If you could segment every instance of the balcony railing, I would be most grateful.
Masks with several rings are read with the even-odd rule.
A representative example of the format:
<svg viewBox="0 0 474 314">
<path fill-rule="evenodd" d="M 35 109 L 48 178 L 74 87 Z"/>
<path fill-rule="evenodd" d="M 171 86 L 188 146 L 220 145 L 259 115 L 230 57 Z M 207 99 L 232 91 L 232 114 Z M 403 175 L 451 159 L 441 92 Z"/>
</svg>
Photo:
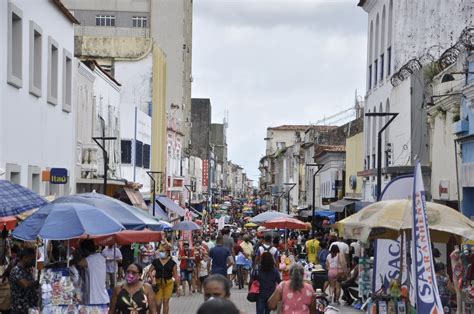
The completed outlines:
<svg viewBox="0 0 474 314">
<path fill-rule="evenodd" d="M 74 30 L 75 36 L 81 36 L 104 37 L 137 37 L 146 38 L 150 37 L 150 32 L 149 28 L 137 28 L 121 27 L 99 26 L 91 26 L 75 25 Z"/>
</svg>

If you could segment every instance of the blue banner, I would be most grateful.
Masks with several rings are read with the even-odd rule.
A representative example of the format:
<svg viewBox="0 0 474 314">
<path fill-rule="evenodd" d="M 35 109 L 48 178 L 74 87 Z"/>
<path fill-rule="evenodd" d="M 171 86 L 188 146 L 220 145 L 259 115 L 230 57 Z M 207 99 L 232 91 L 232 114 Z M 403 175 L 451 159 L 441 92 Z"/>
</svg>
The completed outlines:
<svg viewBox="0 0 474 314">
<path fill-rule="evenodd" d="M 432 255 L 431 243 L 427 215 L 426 200 L 420 164 L 418 162 L 415 168 L 413 198 L 413 217 L 412 240 L 412 277 L 414 282 L 415 294 L 415 305 L 417 313 L 443 313 L 443 309 L 439 294 L 434 267 L 434 261 Z"/>
</svg>

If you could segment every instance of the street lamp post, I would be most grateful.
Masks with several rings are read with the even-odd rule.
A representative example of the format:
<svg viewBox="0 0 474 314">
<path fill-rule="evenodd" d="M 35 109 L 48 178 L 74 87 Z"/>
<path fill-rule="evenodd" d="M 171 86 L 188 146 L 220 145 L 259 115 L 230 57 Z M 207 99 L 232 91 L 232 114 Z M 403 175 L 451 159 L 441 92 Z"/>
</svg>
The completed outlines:
<svg viewBox="0 0 474 314">
<path fill-rule="evenodd" d="M 162 172 L 158 171 L 146 171 L 147 175 L 151 178 L 153 185 L 153 216 L 155 216 L 156 198 L 156 182 L 154 176 L 153 178 L 153 174 L 162 174 Z"/>
<path fill-rule="evenodd" d="M 377 193 L 377 201 L 379 201 L 381 196 L 381 179 L 382 163 L 381 159 L 382 151 L 382 134 L 389 125 L 398 115 L 398 113 L 380 112 L 374 112 L 372 113 L 366 113 L 365 116 L 370 117 L 384 117 L 389 116 L 391 117 L 387 123 L 378 131 L 377 156 L 377 185 L 376 189 Z"/>
<path fill-rule="evenodd" d="M 289 216 L 290 210 L 290 193 L 292 189 L 296 186 L 296 183 L 284 183 L 284 185 L 289 186 L 290 186 L 289 190 L 287 192 L 287 213 Z"/>
<path fill-rule="evenodd" d="M 108 155 L 105 146 L 105 141 L 108 140 L 115 140 L 118 138 L 116 137 L 107 137 L 104 136 L 100 137 L 92 137 L 92 139 L 101 149 L 103 153 L 104 165 L 104 183 L 103 194 L 106 195 L 107 193 L 107 182 L 108 162 Z M 98 141 L 101 140 L 102 144 Z"/>
<path fill-rule="evenodd" d="M 193 182 L 189 185 L 184 185 L 187 190 L 189 194 L 188 199 L 189 197 L 188 204 L 189 208 L 191 208 L 191 201 L 192 195 L 192 191 L 194 188 L 194 184 Z"/>
<path fill-rule="evenodd" d="M 323 169 L 324 165 L 324 164 L 315 163 L 313 164 L 306 164 L 306 166 L 314 166 L 318 167 L 317 170 L 313 173 L 312 180 L 312 215 L 311 219 L 312 233 L 312 238 L 314 238 L 315 234 L 314 218 L 315 212 L 315 207 L 316 187 L 316 175 Z"/>
</svg>

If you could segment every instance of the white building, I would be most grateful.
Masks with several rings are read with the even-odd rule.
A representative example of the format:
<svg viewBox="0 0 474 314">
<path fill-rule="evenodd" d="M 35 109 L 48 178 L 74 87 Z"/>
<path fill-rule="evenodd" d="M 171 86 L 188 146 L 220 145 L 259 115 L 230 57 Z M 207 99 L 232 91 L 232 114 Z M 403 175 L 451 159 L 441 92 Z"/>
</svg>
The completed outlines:
<svg viewBox="0 0 474 314">
<path fill-rule="evenodd" d="M 74 143 L 75 123 L 74 110 L 72 103 L 74 98 L 73 81 L 73 74 L 76 63 L 73 57 L 74 47 L 74 35 L 73 24 L 78 22 L 59 0 L 50 1 L 44 0 L 31 1 L 25 0 L 0 1 L 0 40 L 2 47 L 0 54 L 0 98 L 0 167 L 6 171 L 2 177 L 27 187 L 43 195 L 65 195 L 75 192 L 75 150 Z M 52 168 L 66 169 L 68 180 L 66 184 L 52 184 L 47 181 Z"/>
<path fill-rule="evenodd" d="M 429 134 L 426 119 L 426 89 L 424 82 L 426 71 L 422 66 L 426 66 L 437 60 L 440 54 L 454 43 L 465 26 L 472 21 L 472 9 L 468 1 L 458 0 L 448 1 L 436 0 L 403 1 L 383 0 L 362 0 L 358 3 L 368 14 L 367 82 L 367 92 L 364 113 L 394 112 L 399 114 L 384 132 L 382 139 L 382 187 L 396 176 L 413 172 L 413 167 L 416 161 L 420 160 L 425 172 L 429 166 Z M 364 122 L 365 144 L 365 170 L 358 174 L 364 177 L 364 198 L 369 201 L 376 199 L 377 133 L 390 117 L 367 117 Z M 425 185 L 430 186 L 429 177 L 425 177 Z"/>
</svg>

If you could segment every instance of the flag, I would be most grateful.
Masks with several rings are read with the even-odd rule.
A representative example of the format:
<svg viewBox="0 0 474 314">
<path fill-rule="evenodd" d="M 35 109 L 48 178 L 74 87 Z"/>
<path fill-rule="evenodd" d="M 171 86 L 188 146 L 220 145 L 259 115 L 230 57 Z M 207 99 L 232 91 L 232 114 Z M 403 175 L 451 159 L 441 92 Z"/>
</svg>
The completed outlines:
<svg viewBox="0 0 474 314">
<path fill-rule="evenodd" d="M 413 195 L 413 217 L 412 240 L 412 277 L 414 284 L 415 292 L 415 305 L 417 313 L 428 313 L 439 314 L 443 313 L 443 309 L 439 294 L 434 268 L 428 222 L 427 217 L 426 200 L 420 164 L 418 162 L 415 169 L 415 175 Z"/>
<path fill-rule="evenodd" d="M 375 248 L 375 260 L 374 265 L 373 292 L 378 293 L 381 291 L 386 294 L 390 287 L 391 282 L 394 280 L 398 281 L 400 278 L 400 266 L 401 246 L 399 240 L 380 239 L 376 241 Z"/>
</svg>

